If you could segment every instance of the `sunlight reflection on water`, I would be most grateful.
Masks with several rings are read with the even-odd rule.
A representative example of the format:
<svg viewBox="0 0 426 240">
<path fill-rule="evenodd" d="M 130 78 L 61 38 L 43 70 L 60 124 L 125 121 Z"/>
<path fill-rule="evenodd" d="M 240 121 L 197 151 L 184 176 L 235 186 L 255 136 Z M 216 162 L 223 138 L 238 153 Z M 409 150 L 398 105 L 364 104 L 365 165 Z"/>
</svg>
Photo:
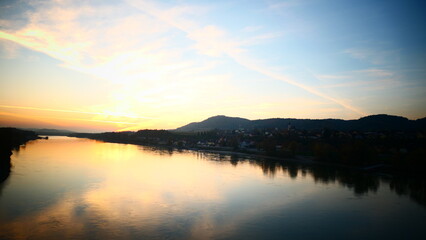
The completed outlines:
<svg viewBox="0 0 426 240">
<path fill-rule="evenodd" d="M 53 137 L 48 140 L 39 140 L 32 142 L 12 156 L 13 166 L 11 175 L 2 186 L 0 198 L 0 239 L 24 239 L 28 238 L 45 239 L 139 239 L 143 238 L 198 239 L 220 238 L 233 239 L 281 239 L 284 235 L 290 238 L 319 238 L 330 236 L 337 238 L 416 238 L 425 234 L 426 212 L 424 206 L 415 203 L 408 198 L 396 195 L 391 189 L 388 182 L 376 177 L 353 172 L 337 172 L 328 168 L 319 169 L 293 164 L 281 164 L 259 159 L 255 161 L 237 157 L 191 151 L 175 151 L 130 145 L 98 142 L 93 140 L 59 137 Z"/>
</svg>

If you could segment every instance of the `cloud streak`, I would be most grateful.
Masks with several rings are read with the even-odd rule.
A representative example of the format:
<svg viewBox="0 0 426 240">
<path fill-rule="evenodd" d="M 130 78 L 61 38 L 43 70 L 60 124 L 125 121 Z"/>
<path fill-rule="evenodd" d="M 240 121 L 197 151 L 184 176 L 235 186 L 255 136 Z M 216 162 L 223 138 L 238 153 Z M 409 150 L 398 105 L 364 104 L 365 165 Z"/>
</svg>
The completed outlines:
<svg viewBox="0 0 426 240">
<path fill-rule="evenodd" d="M 91 112 L 84 111 L 66 110 L 60 109 L 40 108 L 36 107 L 20 106 L 0 105 L 1 108 L 21 109 L 26 110 L 31 110 L 44 111 L 55 112 L 74 113 L 84 114 L 97 115 L 107 116 L 122 117 L 127 118 L 146 119 L 153 119 L 155 118 L 147 117 L 135 116 L 118 114 L 112 113 Z"/>
<path fill-rule="evenodd" d="M 241 48 L 240 43 L 229 38 L 223 30 L 216 26 L 211 25 L 205 26 L 199 26 L 194 22 L 183 17 L 191 8 L 179 7 L 166 10 L 161 10 L 151 3 L 134 1 L 129 0 L 129 3 L 143 11 L 151 15 L 156 17 L 169 25 L 174 27 L 186 33 L 189 38 L 195 41 L 195 46 L 199 51 L 200 53 L 212 56 L 219 56 L 224 54 L 231 58 L 240 65 L 248 69 L 262 74 L 273 79 L 285 82 L 304 90 L 312 94 L 333 102 L 341 106 L 362 116 L 368 115 L 363 111 L 353 106 L 340 99 L 333 97 L 321 92 L 314 88 L 296 81 L 284 75 L 272 71 L 256 63 L 245 55 L 241 55 L 245 50 Z"/>
<path fill-rule="evenodd" d="M 247 51 L 240 46 L 244 45 L 244 41 L 231 40 L 225 31 L 214 25 L 201 26 L 184 15 L 196 13 L 200 8 L 189 6 L 180 6 L 167 9 L 161 9 L 153 3 L 145 1 L 127 1 L 127 2 L 150 16 L 152 16 L 166 24 L 182 31 L 186 33 L 187 37 L 195 42 L 194 47 L 200 54 L 215 57 L 226 55 L 242 66 L 248 69 L 262 74 L 268 77 L 291 84 L 312 94 L 333 102 L 360 115 L 365 115 L 364 112 L 339 99 L 330 96 L 321 92 L 314 88 L 289 78 L 252 62 L 246 55 L 242 56 L 241 54 Z M 74 44 L 67 42 L 59 42 L 59 40 L 65 38 L 60 32 L 56 32 L 44 26 L 36 25 L 40 17 L 41 13 L 37 13 L 32 18 L 32 23 L 26 28 L 14 34 L 0 31 L 0 38 L 10 40 L 32 49 L 43 52 L 51 56 L 64 62 L 64 64 L 70 68 L 105 78 L 112 79 L 119 79 L 124 82 L 123 76 L 128 76 L 127 79 L 138 79 L 142 77 L 149 77 L 149 72 L 134 71 L 134 70 L 151 62 L 155 58 L 154 54 L 145 64 L 138 58 L 151 55 L 150 53 L 143 50 L 138 54 L 133 51 L 113 58 L 106 56 L 100 59 L 110 59 L 109 61 L 95 65 L 94 67 L 88 67 L 83 64 L 84 57 L 83 53 L 87 51 L 93 52 L 93 43 L 88 39 L 79 39 L 78 43 Z M 70 23 L 65 24 L 86 12 L 90 12 L 94 10 L 86 7 L 82 9 L 62 11 L 62 15 L 55 14 L 52 18 L 57 18 L 65 23 L 58 24 L 57 28 L 63 25 L 67 26 L 66 31 L 77 32 L 75 33 L 83 32 L 80 27 Z M 276 33 L 257 36 L 253 39 L 257 40 L 276 37 Z M 126 24 L 131 26 L 135 24 L 134 18 L 128 18 L 123 20 Z M 155 66 L 167 66 L 161 63 L 160 64 Z M 134 74 L 125 74 L 133 71 Z M 51 10 L 47 14 L 53 14 Z M 84 13 L 76 13 L 81 10 Z M 158 68 L 156 72 L 162 72 Z M 147 30 L 148 33 L 153 30 Z M 161 46 L 154 47 L 154 49 Z"/>
<path fill-rule="evenodd" d="M 95 111 L 80 111 L 20 106 L 0 106 L 18 109 L 84 114 L 92 115 L 99 118 L 118 117 L 137 119 L 155 119 L 151 117 L 139 116 L 148 112 L 155 117 L 171 114 L 179 114 L 176 109 L 185 109 L 185 105 L 190 105 L 186 110 L 194 106 L 203 111 L 198 102 L 203 100 L 212 105 L 222 101 L 224 95 L 232 92 L 230 82 L 235 80 L 235 76 L 226 76 L 232 80 L 222 81 L 224 75 L 231 75 L 226 67 L 219 69 L 229 63 L 239 66 L 237 70 L 249 75 L 254 72 L 298 88 L 312 95 L 328 101 L 360 116 L 367 115 L 364 111 L 348 102 L 321 91 L 317 88 L 305 83 L 302 79 L 293 78 L 254 57 L 250 50 L 254 45 L 268 43 L 282 37 L 282 31 L 269 31 L 267 25 L 255 23 L 246 28 L 239 26 L 237 29 L 249 36 L 242 39 L 218 25 L 211 23 L 202 23 L 202 15 L 215 10 L 200 6 L 186 5 L 172 6 L 159 2 L 126 0 L 113 6 L 77 5 L 69 1 L 57 1 L 34 5 L 35 9 L 30 11 L 23 18 L 27 17 L 28 22 L 16 29 L 7 26 L 0 31 L 0 39 L 14 42 L 25 47 L 45 54 L 60 61 L 62 67 L 74 70 L 102 80 L 114 88 L 110 94 L 108 103 L 74 109 L 91 109 Z M 372 70 L 369 74 L 384 74 L 386 73 Z M 106 109 L 119 109 L 123 111 L 106 111 Z M 217 111 L 228 107 L 225 103 Z M 282 8 L 289 7 L 285 4 L 276 7 Z"/>
<path fill-rule="evenodd" d="M 291 85 L 295 86 L 308 92 L 312 94 L 335 103 L 362 116 L 368 115 L 363 111 L 353 106 L 340 99 L 335 98 L 325 94 L 312 87 L 299 83 L 288 77 L 284 75 L 271 71 L 264 67 L 261 67 L 260 64 L 254 63 L 247 60 L 247 58 L 242 58 L 238 56 L 234 56 L 235 60 L 247 68 L 260 73 L 271 78 L 285 82 Z"/>
</svg>

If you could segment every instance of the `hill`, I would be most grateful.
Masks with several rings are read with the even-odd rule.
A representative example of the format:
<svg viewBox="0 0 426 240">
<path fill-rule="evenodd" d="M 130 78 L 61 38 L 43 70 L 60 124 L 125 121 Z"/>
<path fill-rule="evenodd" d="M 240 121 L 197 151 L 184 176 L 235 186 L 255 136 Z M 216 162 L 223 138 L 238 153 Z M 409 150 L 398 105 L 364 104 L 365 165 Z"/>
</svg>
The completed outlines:
<svg viewBox="0 0 426 240">
<path fill-rule="evenodd" d="M 305 119 L 283 118 L 279 118 L 255 120 L 250 120 L 242 118 L 233 117 L 229 117 L 221 115 L 209 118 L 200 122 L 194 122 L 178 128 L 175 131 L 182 132 L 198 132 L 216 129 L 226 130 L 249 129 L 288 129 L 289 127 L 304 130 L 316 130 L 325 128 L 343 131 L 349 131 L 353 130 L 358 131 L 395 131 L 418 130 L 426 130 L 426 118 L 415 120 L 410 120 L 404 117 L 381 114 L 377 115 L 373 115 L 354 120 L 328 119 Z"/>
<path fill-rule="evenodd" d="M 251 128 L 253 124 L 250 120 L 242 118 L 234 117 L 229 117 L 222 115 L 218 115 L 220 116 L 211 117 L 201 122 L 196 122 L 190 123 L 184 126 L 177 129 L 175 130 L 178 131 L 185 132 L 202 131 L 206 131 L 214 129 L 231 130 L 242 128 Z"/>
</svg>

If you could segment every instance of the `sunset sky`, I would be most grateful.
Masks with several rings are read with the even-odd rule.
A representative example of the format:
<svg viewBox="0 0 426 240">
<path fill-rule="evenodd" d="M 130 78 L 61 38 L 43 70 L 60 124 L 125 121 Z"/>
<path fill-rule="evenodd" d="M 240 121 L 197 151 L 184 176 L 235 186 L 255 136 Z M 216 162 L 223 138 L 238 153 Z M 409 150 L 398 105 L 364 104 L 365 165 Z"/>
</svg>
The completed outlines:
<svg viewBox="0 0 426 240">
<path fill-rule="evenodd" d="M 171 129 L 216 115 L 224 115 L 253 119 L 276 118 L 328 118 L 357 119 L 363 116 L 382 113 L 402 116 L 412 119 L 426 117 L 426 18 L 424 1 L 360 0 L 356 1 L 342 0 L 232 1 L 150 1 L 134 0 L 112 1 L 44 1 L 0 0 L 0 126 L 31 127 L 43 127 L 81 131 L 105 131 L 149 129 Z"/>
</svg>

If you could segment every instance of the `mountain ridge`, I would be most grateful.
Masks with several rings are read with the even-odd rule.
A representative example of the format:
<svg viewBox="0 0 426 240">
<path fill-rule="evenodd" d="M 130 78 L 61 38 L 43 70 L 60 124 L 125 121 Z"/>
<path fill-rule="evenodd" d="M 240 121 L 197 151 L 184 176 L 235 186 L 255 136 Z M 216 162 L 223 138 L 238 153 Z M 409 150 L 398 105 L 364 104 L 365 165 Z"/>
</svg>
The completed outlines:
<svg viewBox="0 0 426 240">
<path fill-rule="evenodd" d="M 379 114 L 375 115 L 370 115 L 353 120 L 331 119 L 333 118 L 323 119 L 307 119 L 285 118 L 275 118 L 251 120 L 238 117 L 230 117 L 223 115 L 219 115 L 208 118 L 200 122 L 193 122 L 178 128 L 174 131 L 183 132 L 196 132 L 207 131 L 215 129 L 226 130 L 249 129 L 253 129 L 257 128 L 262 129 L 274 128 L 283 129 L 294 128 L 302 130 L 311 130 L 328 128 L 336 130 L 347 131 L 353 130 L 358 131 L 387 131 L 410 130 L 422 130 L 426 129 L 426 117 L 415 120 L 410 120 L 407 118 L 399 116 L 383 114 Z"/>
</svg>

